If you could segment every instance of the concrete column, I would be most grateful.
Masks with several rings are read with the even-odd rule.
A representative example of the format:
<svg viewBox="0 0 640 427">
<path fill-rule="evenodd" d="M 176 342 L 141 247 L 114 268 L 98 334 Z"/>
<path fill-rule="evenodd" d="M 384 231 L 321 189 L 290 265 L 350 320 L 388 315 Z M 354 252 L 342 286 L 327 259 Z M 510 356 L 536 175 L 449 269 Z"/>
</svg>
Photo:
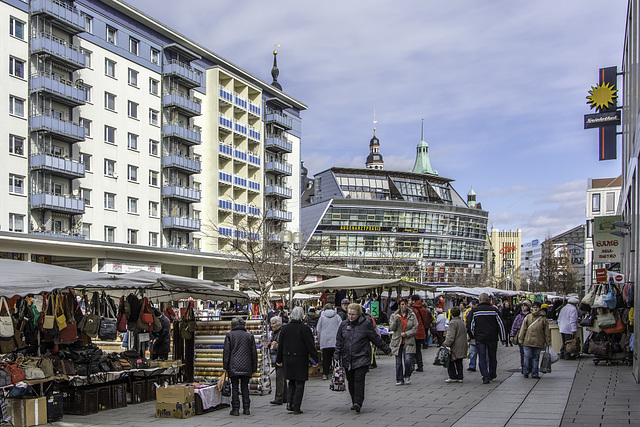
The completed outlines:
<svg viewBox="0 0 640 427">
<path fill-rule="evenodd" d="M 94 272 L 99 272 L 99 267 L 98 258 L 92 258 L 91 261 L 91 271 Z"/>
<path fill-rule="evenodd" d="M 200 280 L 204 280 L 204 268 L 202 265 L 198 265 L 200 266 L 197 266 L 197 278 Z"/>
</svg>

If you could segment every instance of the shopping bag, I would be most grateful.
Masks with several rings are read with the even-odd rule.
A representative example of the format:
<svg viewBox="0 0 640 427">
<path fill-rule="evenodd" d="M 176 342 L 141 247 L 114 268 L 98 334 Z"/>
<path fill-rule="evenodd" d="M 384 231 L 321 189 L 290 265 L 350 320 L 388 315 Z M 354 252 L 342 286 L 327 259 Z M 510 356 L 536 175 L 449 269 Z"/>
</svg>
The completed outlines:
<svg viewBox="0 0 640 427">
<path fill-rule="evenodd" d="M 570 340 L 566 341 L 565 346 L 565 352 L 571 355 L 575 355 L 580 353 L 581 349 L 580 341 L 579 337 L 577 337 Z"/>
<path fill-rule="evenodd" d="M 551 362 L 551 364 L 556 363 L 560 358 L 560 357 L 555 351 L 552 347 L 547 347 L 547 353 L 549 353 Z"/>
<path fill-rule="evenodd" d="M 551 371 L 551 358 L 549 353 L 545 351 L 545 352 L 542 353 L 542 356 L 540 360 L 540 364 L 539 371 L 542 373 L 550 373 Z"/>
<path fill-rule="evenodd" d="M 346 389 L 344 378 L 344 369 L 338 362 L 334 360 L 333 365 L 333 371 L 329 388 L 333 391 L 339 391 L 337 392 L 345 391 Z"/>
<path fill-rule="evenodd" d="M 449 366 L 450 359 L 451 355 L 451 351 L 449 348 L 445 347 L 440 347 L 437 352 L 436 357 L 433 364 L 443 366 L 444 368 L 448 368 Z"/>
<path fill-rule="evenodd" d="M 0 317 L 0 337 L 4 338 L 8 338 L 13 337 L 15 333 L 13 321 L 9 308 L 8 304 L 5 297 L 1 297 L 0 302 L 0 310 L 6 310 L 6 314 Z"/>
</svg>

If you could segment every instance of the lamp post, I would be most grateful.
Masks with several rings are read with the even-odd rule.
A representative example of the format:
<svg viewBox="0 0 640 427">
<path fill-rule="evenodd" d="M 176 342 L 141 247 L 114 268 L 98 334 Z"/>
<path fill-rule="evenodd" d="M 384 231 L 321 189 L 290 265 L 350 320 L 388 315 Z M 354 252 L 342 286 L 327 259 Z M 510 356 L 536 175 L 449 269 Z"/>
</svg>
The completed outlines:
<svg viewBox="0 0 640 427">
<path fill-rule="evenodd" d="M 293 308 L 293 257 L 294 251 L 296 251 L 302 242 L 302 233 L 298 232 L 292 232 L 288 230 L 283 230 L 280 234 L 280 239 L 282 243 L 284 249 L 289 255 L 290 266 L 289 275 L 289 310 L 291 311 Z"/>
</svg>

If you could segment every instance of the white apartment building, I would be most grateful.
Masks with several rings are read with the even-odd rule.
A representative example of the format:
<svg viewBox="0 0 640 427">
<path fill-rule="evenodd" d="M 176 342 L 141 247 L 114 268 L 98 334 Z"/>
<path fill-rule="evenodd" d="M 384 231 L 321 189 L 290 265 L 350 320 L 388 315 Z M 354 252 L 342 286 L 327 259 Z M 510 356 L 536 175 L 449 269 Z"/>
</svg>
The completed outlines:
<svg viewBox="0 0 640 427">
<path fill-rule="evenodd" d="M 592 261 L 593 257 L 593 221 L 595 217 L 616 215 L 616 211 L 622 187 L 622 175 L 615 178 L 588 179 L 587 183 L 586 198 L 586 229 L 584 245 L 585 283 L 587 287 L 594 283 L 595 279 L 595 268 L 600 268 L 605 266 L 598 264 L 594 265 Z"/>
<path fill-rule="evenodd" d="M 0 207 L 0 256 L 66 265 L 97 271 L 126 271 L 147 268 L 221 281 L 234 275 L 226 271 L 239 259 L 232 246 L 233 239 L 260 239 L 263 232 L 276 234 L 283 229 L 299 230 L 301 113 L 307 106 L 281 91 L 274 57 L 274 82 L 270 85 L 121 1 L 0 0 L 0 10 L 6 48 L 0 58 L 5 73 L 1 89 L 0 118 L 7 143 L 0 153 L 0 165 L 8 177 L 0 187 L 5 196 Z M 264 218 L 266 226 L 258 229 Z"/>
<path fill-rule="evenodd" d="M 531 289 L 532 285 L 535 285 L 539 277 L 539 265 L 542 255 L 542 246 L 540 243 L 539 239 L 534 239 L 521 245 L 521 277 L 522 289 L 528 291 Z"/>
</svg>

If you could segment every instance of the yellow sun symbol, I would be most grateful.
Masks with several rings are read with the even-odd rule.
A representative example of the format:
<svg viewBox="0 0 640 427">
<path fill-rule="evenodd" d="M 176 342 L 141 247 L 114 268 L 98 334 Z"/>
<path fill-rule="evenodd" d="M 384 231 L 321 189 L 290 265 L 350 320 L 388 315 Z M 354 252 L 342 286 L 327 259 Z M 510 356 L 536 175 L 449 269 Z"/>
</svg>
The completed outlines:
<svg viewBox="0 0 640 427">
<path fill-rule="evenodd" d="M 596 108 L 596 110 L 601 111 L 604 109 L 608 108 L 610 104 L 615 104 L 617 97 L 617 89 L 615 89 L 615 86 L 608 83 L 602 83 L 597 86 L 593 87 L 593 85 L 589 91 L 590 95 L 586 97 L 588 101 L 587 102 L 592 108 Z"/>
</svg>

